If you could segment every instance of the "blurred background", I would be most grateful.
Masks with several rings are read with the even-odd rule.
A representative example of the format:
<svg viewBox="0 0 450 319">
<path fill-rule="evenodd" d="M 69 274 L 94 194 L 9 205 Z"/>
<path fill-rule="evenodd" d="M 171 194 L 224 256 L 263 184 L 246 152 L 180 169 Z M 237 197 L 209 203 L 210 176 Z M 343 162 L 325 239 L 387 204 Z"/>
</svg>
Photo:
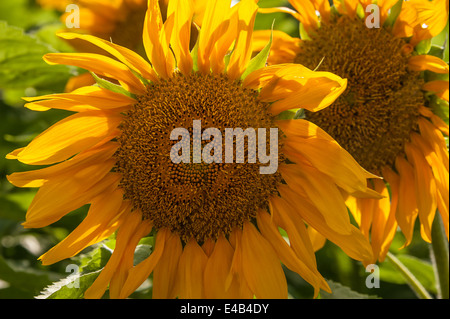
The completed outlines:
<svg viewBox="0 0 450 319">
<path fill-rule="evenodd" d="M 69 79 L 82 74 L 82 70 L 64 66 L 50 66 L 43 62 L 42 55 L 49 52 L 66 52 L 75 51 L 72 47 L 55 36 L 55 32 L 64 28 L 61 17 L 65 6 L 65 1 L 42 1 L 38 3 L 32 0 L 0 0 L 0 298 L 78 298 L 83 295 L 69 286 L 65 279 L 72 271 L 70 265 L 80 265 L 82 277 L 81 285 L 89 285 L 96 277 L 95 271 L 104 266 L 114 246 L 114 237 L 103 244 L 85 250 L 79 256 L 45 267 L 38 261 L 38 257 L 69 234 L 81 222 L 87 211 L 86 206 L 73 212 L 50 226 L 40 229 L 25 229 L 21 226 L 28 207 L 36 193 L 35 189 L 19 189 L 9 184 L 5 175 L 31 169 L 17 161 L 5 159 L 6 154 L 29 143 L 35 136 L 68 114 L 68 112 L 55 110 L 37 112 L 24 108 L 22 97 L 63 92 Z M 323 248 L 317 252 L 317 261 L 319 270 L 333 289 L 333 294 L 322 293 L 320 298 L 416 298 L 403 276 L 389 262 L 379 263 L 380 288 L 366 288 L 366 279 L 369 274 L 361 264 L 349 258 L 334 244 L 327 242 Z M 403 262 L 431 294 L 436 294 L 435 276 L 430 258 L 430 246 L 420 238 L 420 231 L 415 231 L 416 237 L 408 248 L 399 250 L 405 239 L 398 233 L 391 248 L 392 252 Z M 256 29 L 270 29 L 275 18 L 275 29 L 282 30 L 295 37 L 299 35 L 299 23 L 289 15 L 278 13 L 257 16 Z M 296 274 L 286 269 L 290 298 L 313 298 L 313 289 Z M 151 298 L 151 279 L 130 297 L 135 298 Z M 259 5 L 264 7 L 290 6 L 286 0 L 260 0 Z M 148 254 L 152 242 L 139 246 L 143 255 Z"/>
</svg>

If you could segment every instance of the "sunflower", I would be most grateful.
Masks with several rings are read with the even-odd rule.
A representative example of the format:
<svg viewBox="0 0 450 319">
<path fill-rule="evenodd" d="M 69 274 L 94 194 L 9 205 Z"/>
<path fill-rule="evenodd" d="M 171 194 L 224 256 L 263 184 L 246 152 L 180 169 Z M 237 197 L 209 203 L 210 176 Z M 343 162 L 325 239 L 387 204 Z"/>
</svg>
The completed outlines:
<svg viewBox="0 0 450 319">
<path fill-rule="evenodd" d="M 330 5 L 328 1 L 314 0 L 289 0 L 294 9 L 284 8 L 259 9 L 263 12 L 288 12 L 300 21 L 301 40 L 278 31 L 274 34 L 277 51 L 273 51 L 268 61 L 272 64 L 292 62 L 334 73 L 348 79 L 348 88 L 330 107 L 315 113 L 305 111 L 305 118 L 325 130 L 367 170 L 384 178 L 370 181 L 369 187 L 384 195 L 383 200 L 349 197 L 347 203 L 364 235 L 370 237 L 375 259 L 384 260 L 398 225 L 405 237 L 404 247 L 410 244 L 413 236 L 415 221 L 419 216 L 421 237 L 427 242 L 431 242 L 431 229 L 437 208 L 443 221 L 448 239 L 449 209 L 449 156 L 444 135 L 448 136 L 448 125 L 436 114 L 429 101 L 435 99 L 449 100 L 448 81 L 437 77 L 449 73 L 449 65 L 437 57 L 419 52 L 424 43 L 441 32 L 448 22 L 448 1 L 442 0 L 426 1 L 377 1 L 379 27 L 369 27 L 375 22 L 370 1 L 342 0 Z M 259 31 L 254 34 L 254 51 L 260 50 L 262 41 L 268 38 L 269 31 Z"/>
<path fill-rule="evenodd" d="M 253 26 L 258 7 L 253 0 L 245 0 L 232 7 L 230 0 L 208 1 L 197 44 L 193 50 L 189 49 L 193 5 L 191 1 L 171 0 L 168 5 L 167 20 L 163 23 L 158 1 L 149 0 L 143 31 L 143 43 L 150 63 L 131 50 L 93 36 L 74 33 L 59 33 L 62 38 L 89 42 L 105 51 L 109 56 L 89 53 L 52 53 L 44 56 L 46 63 L 72 65 L 91 70 L 100 85 L 79 88 L 73 92 L 26 98 L 28 108 L 39 112 L 54 108 L 76 112 L 45 130 L 25 147 L 12 152 L 6 157 L 32 165 L 49 165 L 41 169 L 8 175 L 9 181 L 19 187 L 40 187 L 27 212 L 24 228 L 45 227 L 85 204 L 90 204 L 86 217 L 79 226 L 62 241 L 39 258 L 43 264 L 48 265 L 70 257 L 116 233 L 116 244 L 113 254 L 93 284 L 85 293 L 85 298 L 101 298 L 108 287 L 111 298 L 126 298 L 153 273 L 153 298 L 287 298 L 287 284 L 280 262 L 300 275 L 314 287 L 315 295 L 330 288 L 318 271 L 310 234 L 321 234 L 343 249 L 352 258 L 362 261 L 372 259 L 370 243 L 351 222 L 344 201 L 346 194 L 379 198 L 379 194 L 367 187 L 367 179 L 376 177 L 361 168 L 354 159 L 325 132 L 307 120 L 279 120 L 276 115 L 302 100 L 301 106 L 311 111 L 323 110 L 346 89 L 346 80 L 327 72 L 314 72 L 300 65 L 288 64 L 269 67 L 257 66 L 261 56 L 251 60 Z M 169 138 L 175 128 L 192 129 L 194 120 L 200 120 L 202 125 L 223 132 L 228 128 L 258 128 L 279 132 L 268 142 L 276 141 L 278 168 L 273 174 L 261 174 L 260 169 L 265 165 L 261 160 L 226 163 L 204 161 L 205 151 L 209 144 L 203 145 L 203 161 L 173 163 L 170 154 L 176 142 Z M 148 258 L 134 266 L 133 258 L 136 245 L 145 236 L 154 236 L 154 249 Z M 279 232 L 280 227 L 288 235 L 289 243 Z M 238 158 L 238 149 L 233 149 L 232 158 Z"/>
<path fill-rule="evenodd" d="M 39 4 L 46 8 L 53 8 L 65 13 L 60 17 L 63 22 L 71 15 L 71 12 L 66 12 L 67 5 L 76 4 L 80 10 L 80 32 L 94 35 L 107 40 L 111 39 L 115 43 L 132 49 L 136 49 L 138 45 L 142 43 L 142 39 L 138 35 L 142 29 L 145 14 L 146 4 L 145 0 L 122 0 L 106 1 L 102 0 L 88 1 L 84 0 L 68 1 L 38 0 Z"/>
<path fill-rule="evenodd" d="M 80 27 L 75 29 L 69 29 L 80 33 L 93 35 L 130 49 L 137 52 L 145 54 L 143 48 L 142 37 L 140 36 L 144 21 L 147 4 L 147 0 L 116 0 L 112 1 L 98 0 L 37 0 L 42 7 L 57 10 L 65 13 L 61 17 L 61 21 L 65 24 L 67 19 L 71 19 L 72 12 L 65 9 L 74 4 L 79 7 Z M 82 86 L 94 84 L 95 81 L 88 72 L 71 78 L 67 84 L 66 91 L 69 92 Z M 195 0 L 193 22 L 200 27 L 206 3 L 205 0 Z M 70 44 L 79 52 L 95 52 L 96 48 L 83 41 L 71 41 Z M 163 18 L 166 18 L 167 6 L 168 0 L 159 0 Z"/>
</svg>

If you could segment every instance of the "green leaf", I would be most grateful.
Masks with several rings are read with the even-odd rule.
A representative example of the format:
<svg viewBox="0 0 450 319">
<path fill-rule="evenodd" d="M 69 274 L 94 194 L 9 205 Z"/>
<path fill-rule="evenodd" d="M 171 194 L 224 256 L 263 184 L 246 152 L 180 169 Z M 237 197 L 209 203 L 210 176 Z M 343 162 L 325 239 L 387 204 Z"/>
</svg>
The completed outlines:
<svg viewBox="0 0 450 319">
<path fill-rule="evenodd" d="M 445 28 L 441 31 L 441 33 L 431 39 L 431 42 L 432 46 L 429 54 L 436 56 L 440 58 L 447 63 L 449 63 L 449 22 L 447 22 L 447 24 Z"/>
<path fill-rule="evenodd" d="M 395 257 L 397 257 L 405 266 L 429 292 L 436 293 L 436 283 L 433 268 L 431 264 L 418 258 L 412 256 L 406 255 L 399 255 Z M 407 284 L 407 281 L 389 261 L 384 262 L 379 265 L 380 280 L 383 281 L 395 284 Z"/>
<path fill-rule="evenodd" d="M 16 287 L 26 291 L 32 294 L 36 294 L 47 285 L 51 283 L 55 278 L 49 278 L 51 273 L 29 268 L 24 268 L 18 265 L 6 260 L 0 255 L 0 279 L 8 283 L 9 283 L 10 287 Z"/>
<path fill-rule="evenodd" d="M 292 110 L 288 110 L 281 112 L 278 116 L 277 114 L 277 119 L 280 120 L 287 120 L 294 119 L 294 118 L 297 113 L 298 109 L 290 109 Z"/>
<path fill-rule="evenodd" d="M 44 54 L 51 52 L 57 52 L 54 48 L 38 39 L 36 36 L 24 33 L 22 29 L 8 25 L 5 21 L 0 21 L 0 89 L 12 89 L 33 87 L 37 89 L 42 89 L 51 88 L 54 90 L 63 90 L 68 78 L 74 74 L 75 69 L 67 66 L 61 65 L 52 66 L 47 64 L 42 58 Z"/>
<path fill-rule="evenodd" d="M 398 0 L 396 4 L 390 9 L 390 11 L 389 15 L 384 24 L 384 27 L 393 27 L 397 18 L 401 11 L 402 7 L 403 0 Z"/>
<path fill-rule="evenodd" d="M 137 265 L 148 257 L 149 257 L 152 252 L 153 247 L 150 245 L 145 244 L 141 244 L 136 247 L 136 248 L 134 256 L 134 265 Z"/>
<path fill-rule="evenodd" d="M 298 29 L 299 25 L 297 20 L 292 18 L 290 14 L 278 12 L 276 13 L 258 13 L 256 16 L 254 27 L 255 30 L 269 30 L 274 20 L 276 20 L 276 29 L 284 32 L 294 37 L 298 37 L 299 32 Z M 289 7 L 290 3 L 286 0 L 260 0 L 257 5 L 261 8 Z"/>
<path fill-rule="evenodd" d="M 269 41 L 265 47 L 252 59 L 250 60 L 246 70 L 245 71 L 241 77 L 242 81 L 244 79 L 251 73 L 266 66 L 267 61 L 269 56 L 272 44 L 273 38 L 273 28 L 275 21 L 274 21 L 272 25 L 271 34 Z"/>
<path fill-rule="evenodd" d="M 46 287 L 44 291 L 40 295 L 35 298 L 38 299 L 82 299 L 85 291 L 89 288 L 101 272 L 101 268 L 100 270 L 93 272 L 76 276 L 70 276 L 52 284 L 51 286 Z"/>
<path fill-rule="evenodd" d="M 125 95 L 129 97 L 135 98 L 135 95 L 129 92 L 121 86 L 106 80 L 99 77 L 94 73 L 90 72 L 96 81 L 99 87 L 107 89 L 113 92 Z"/>
<path fill-rule="evenodd" d="M 430 102 L 430 106 L 435 114 L 439 116 L 448 126 L 449 123 L 449 103 L 446 101 L 438 98 L 434 95 L 433 95 Z"/>
<path fill-rule="evenodd" d="M 300 38 L 303 40 L 311 40 L 311 39 L 307 32 L 306 31 L 306 30 L 303 24 L 301 22 L 300 24 L 299 30 L 300 34 Z"/>
<path fill-rule="evenodd" d="M 56 11 L 44 9 L 35 2 L 37 1 L 25 0 L 0 0 L 0 20 L 3 20 L 10 24 L 27 30 L 34 27 L 54 23 L 58 23 L 60 18 L 58 13 Z"/>
<path fill-rule="evenodd" d="M 34 34 L 39 40 L 49 45 L 53 48 L 59 52 L 73 52 L 75 51 L 73 47 L 56 35 L 58 31 L 60 31 L 64 27 L 62 23 L 55 23 L 49 24 L 44 26 L 37 30 Z"/>
<path fill-rule="evenodd" d="M 421 41 L 416 45 L 415 50 L 419 55 L 427 54 L 430 50 L 432 46 L 432 42 L 431 39 L 426 39 Z"/>
<path fill-rule="evenodd" d="M 74 264 L 69 265 L 67 269 L 66 267 L 67 272 L 72 272 L 69 276 L 46 287 L 36 298 L 41 299 L 79 299 L 84 297 L 84 292 L 91 286 L 102 270 L 111 256 L 111 250 L 104 245 L 101 245 L 90 252 L 74 259 Z M 73 271 L 75 270 L 80 270 L 77 272 Z"/>
<path fill-rule="evenodd" d="M 320 295 L 320 299 L 379 299 L 379 297 L 374 295 L 361 294 L 361 293 L 354 291 L 348 287 L 345 286 L 339 283 L 329 280 L 327 280 L 328 285 L 329 285 L 332 292 L 331 294 L 323 291 L 321 291 Z"/>
<path fill-rule="evenodd" d="M 194 71 L 198 71 L 198 53 L 199 39 L 197 39 L 196 43 L 191 52 L 191 56 L 193 61 L 193 69 Z"/>
<path fill-rule="evenodd" d="M 36 194 L 35 190 L 27 190 L 5 195 L 0 195 L 0 219 L 6 219 L 18 222 L 23 222 L 25 219 L 25 215 L 29 205 Z"/>
</svg>

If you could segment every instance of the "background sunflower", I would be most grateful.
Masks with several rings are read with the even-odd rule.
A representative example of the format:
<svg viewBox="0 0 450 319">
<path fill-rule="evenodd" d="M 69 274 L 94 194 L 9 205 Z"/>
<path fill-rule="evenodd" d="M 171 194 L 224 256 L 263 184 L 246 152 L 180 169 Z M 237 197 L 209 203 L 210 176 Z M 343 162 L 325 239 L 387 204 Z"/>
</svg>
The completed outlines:
<svg viewBox="0 0 450 319">
<path fill-rule="evenodd" d="M 20 224 L 24 221 L 25 213 L 35 194 L 35 190 L 13 188 L 6 180 L 5 175 L 27 169 L 21 163 L 3 159 L 11 150 L 22 147 L 43 130 L 69 114 L 65 111 L 34 112 L 24 109 L 21 97 L 55 93 L 63 90 L 69 78 L 80 73 L 80 69 L 63 66 L 47 66 L 42 60 L 43 55 L 50 52 L 70 52 L 74 50 L 53 34 L 62 27 L 59 12 L 42 8 L 33 1 L 23 0 L 2 0 L 0 7 L 0 153 L 0 298 L 32 298 L 37 296 L 53 298 L 79 298 L 83 290 L 90 286 L 98 275 L 97 271 L 105 266 L 115 246 L 114 234 L 101 244 L 82 252 L 80 256 L 44 268 L 36 258 L 63 239 L 80 223 L 87 212 L 87 207 L 80 208 L 45 229 L 24 229 Z M 369 274 L 361 263 L 351 259 L 332 243 L 316 240 L 315 244 L 318 269 L 333 290 L 333 294 L 322 293 L 320 298 L 367 298 L 371 297 L 392 298 L 417 298 L 416 294 L 408 287 L 408 281 L 396 267 L 400 264 L 395 260 L 380 263 L 380 289 L 371 289 L 366 286 L 366 279 Z M 404 240 L 399 232 L 391 246 L 391 250 L 402 264 L 407 266 L 415 277 L 432 297 L 437 297 L 436 280 L 430 255 L 430 245 L 420 240 L 412 240 L 412 245 L 398 251 Z M 270 29 L 275 18 L 274 30 L 282 30 L 292 37 L 298 36 L 300 29 L 298 21 L 287 13 L 257 14 L 255 29 Z M 314 290 L 299 276 L 285 268 L 290 298 L 311 298 Z M 448 24 L 445 31 L 430 40 L 430 51 L 448 61 Z M 149 237 L 138 245 L 135 258 L 139 262 L 147 257 L 153 244 L 153 238 Z M 152 282 L 148 279 L 130 298 L 149 298 L 152 294 Z M 262 7 L 290 7 L 288 1 L 262 0 L 258 3 Z M 437 98 L 435 102 L 443 118 L 448 122 L 448 104 Z M 66 278 L 79 269 L 80 281 L 76 277 Z M 288 119 L 294 115 L 290 111 L 283 114 Z M 420 237 L 420 231 L 415 231 L 414 236 Z M 73 286 L 79 282 L 79 289 Z M 309 235 L 314 238 L 314 233 Z"/>
</svg>

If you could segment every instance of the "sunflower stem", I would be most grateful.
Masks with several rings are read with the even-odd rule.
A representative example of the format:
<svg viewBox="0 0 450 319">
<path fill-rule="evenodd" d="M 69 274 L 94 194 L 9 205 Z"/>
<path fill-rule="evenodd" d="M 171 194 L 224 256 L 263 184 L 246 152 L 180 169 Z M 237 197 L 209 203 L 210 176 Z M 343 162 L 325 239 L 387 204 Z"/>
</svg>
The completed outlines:
<svg viewBox="0 0 450 319">
<path fill-rule="evenodd" d="M 434 220 L 432 228 L 432 243 L 430 246 L 430 252 L 431 258 L 435 272 L 437 289 L 437 298 L 442 299 L 449 299 L 449 250 L 448 243 L 442 219 L 440 215 L 441 214 L 437 214 Z"/>
<path fill-rule="evenodd" d="M 389 252 L 388 252 L 386 257 L 399 272 L 403 275 L 407 282 L 410 287 L 414 292 L 420 299 L 432 299 L 432 297 L 418 280 L 411 272 L 396 256 Z"/>
</svg>

